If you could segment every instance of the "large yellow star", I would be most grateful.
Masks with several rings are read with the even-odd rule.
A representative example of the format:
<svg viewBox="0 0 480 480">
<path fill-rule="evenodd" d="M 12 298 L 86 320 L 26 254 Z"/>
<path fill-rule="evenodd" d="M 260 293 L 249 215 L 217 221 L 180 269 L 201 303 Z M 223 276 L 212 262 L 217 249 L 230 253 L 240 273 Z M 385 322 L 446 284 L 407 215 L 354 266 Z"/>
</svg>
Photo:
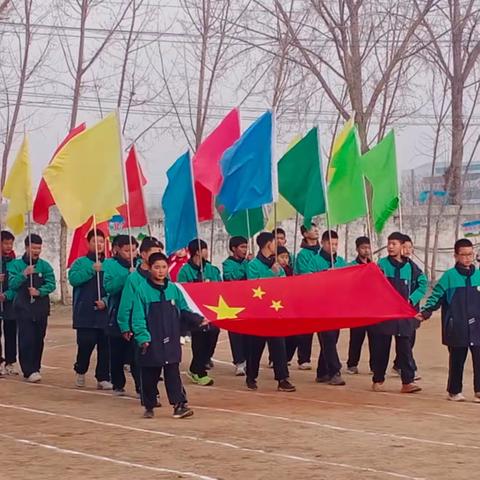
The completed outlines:
<svg viewBox="0 0 480 480">
<path fill-rule="evenodd" d="M 272 301 L 272 305 L 269 307 L 275 310 L 276 312 L 280 312 L 278 311 L 284 308 L 284 306 L 282 304 L 281 300 L 277 301 Z"/>
<path fill-rule="evenodd" d="M 261 286 L 257 287 L 259 288 L 253 289 L 252 288 L 253 294 L 253 298 L 258 298 L 262 300 L 264 295 L 266 294 L 266 292 L 262 290 Z"/>
<path fill-rule="evenodd" d="M 245 310 L 245 307 L 230 307 L 225 301 L 224 299 L 220 294 L 217 306 L 203 305 L 207 308 L 217 314 L 216 320 L 234 319 L 238 318 L 238 314 Z"/>
</svg>

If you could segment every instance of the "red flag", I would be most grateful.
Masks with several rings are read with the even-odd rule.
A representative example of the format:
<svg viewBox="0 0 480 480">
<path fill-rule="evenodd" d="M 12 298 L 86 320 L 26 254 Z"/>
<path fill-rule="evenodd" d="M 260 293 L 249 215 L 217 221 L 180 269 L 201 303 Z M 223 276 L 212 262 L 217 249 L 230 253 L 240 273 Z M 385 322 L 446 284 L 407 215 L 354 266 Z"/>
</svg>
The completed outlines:
<svg viewBox="0 0 480 480">
<path fill-rule="evenodd" d="M 89 218 L 85 224 L 75 229 L 71 244 L 70 251 L 67 264 L 67 268 L 70 268 L 74 261 L 78 258 L 84 256 L 88 253 L 88 244 L 86 239 L 87 233 L 92 229 L 93 217 Z M 104 234 L 106 239 L 110 238 L 109 237 L 109 226 L 108 222 L 103 222 L 97 225 L 97 229 L 101 230 Z M 106 255 L 109 256 L 109 249 L 106 248 Z"/>
<path fill-rule="evenodd" d="M 127 210 L 127 205 L 125 204 L 117 208 L 118 211 L 125 221 L 124 225 L 128 227 L 128 212 L 130 215 L 130 227 L 142 227 L 148 224 L 148 218 L 144 199 L 143 188 L 147 183 L 147 181 L 143 174 L 141 167 L 138 161 L 135 146 L 132 146 L 129 152 L 126 162 L 126 176 L 128 192 L 128 198 L 129 212 Z"/>
<path fill-rule="evenodd" d="M 33 219 L 36 223 L 44 225 L 49 221 L 49 208 L 55 205 L 55 201 L 44 179 L 42 178 L 39 185 L 33 207 Z M 69 132 L 68 134 L 57 148 L 52 158 L 53 159 L 64 146 L 74 137 L 86 129 L 86 124 L 82 123 Z"/>
<path fill-rule="evenodd" d="M 220 328 L 239 333 L 262 336 L 285 336 L 371 325 L 387 320 L 398 318 L 413 318 L 417 313 L 389 283 L 376 264 L 341 268 L 313 274 L 281 278 L 226 282 L 217 282 L 182 284 L 192 307 L 195 307 L 207 318 Z"/>
<path fill-rule="evenodd" d="M 198 148 L 192 160 L 195 184 L 195 188 L 199 221 L 204 221 L 213 219 L 213 196 L 219 193 L 223 180 L 220 165 L 220 161 L 223 154 L 240 136 L 240 126 L 239 113 L 238 109 L 233 109 L 221 122 L 215 129 L 201 144 Z"/>
</svg>

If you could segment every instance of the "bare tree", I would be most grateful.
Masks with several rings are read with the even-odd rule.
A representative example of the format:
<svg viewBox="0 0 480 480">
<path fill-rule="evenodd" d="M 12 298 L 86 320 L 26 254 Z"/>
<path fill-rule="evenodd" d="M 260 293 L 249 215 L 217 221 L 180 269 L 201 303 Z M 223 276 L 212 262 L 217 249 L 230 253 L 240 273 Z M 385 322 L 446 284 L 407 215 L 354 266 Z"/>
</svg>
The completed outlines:
<svg viewBox="0 0 480 480">
<path fill-rule="evenodd" d="M 2 72 L 1 72 L 6 102 L 5 108 L 6 112 L 5 117 L 5 141 L 2 156 L 2 169 L 0 181 L 0 185 L 2 190 L 5 183 L 7 171 L 8 158 L 10 153 L 19 121 L 20 113 L 24 94 L 27 84 L 32 77 L 34 73 L 42 63 L 47 53 L 49 45 L 48 40 L 45 46 L 41 48 L 40 53 L 34 54 L 32 59 L 31 53 L 34 34 L 34 29 L 32 25 L 32 10 L 33 0 L 24 0 L 22 7 L 14 5 L 7 1 L 0 4 L 0 13 L 6 13 L 8 7 L 11 6 L 12 12 L 21 22 L 21 30 L 16 33 L 17 41 L 11 44 L 18 47 L 12 55 L 12 57 L 17 64 L 7 66 L 15 72 L 15 80 L 12 85 L 9 85 L 8 74 L 4 70 L 5 66 L 2 61 Z M 13 94 L 13 101 L 11 102 L 10 90 L 16 90 Z"/>
<path fill-rule="evenodd" d="M 86 52 L 86 45 L 87 23 L 94 10 L 106 2 L 99 0 L 73 0 L 68 2 L 61 1 L 61 6 L 66 14 L 78 20 L 78 50 L 75 56 L 68 41 L 60 40 L 60 44 L 68 69 L 73 81 L 72 104 L 70 116 L 70 129 L 74 128 L 77 122 L 79 108 L 83 90 L 85 86 L 87 74 L 111 42 L 114 34 L 119 28 L 124 20 L 134 0 L 123 1 L 118 10 L 114 13 L 113 18 L 106 34 L 96 47 L 89 53 Z M 61 299 L 64 304 L 69 303 L 69 295 L 66 271 L 67 257 L 67 243 L 68 229 L 62 218 L 60 236 L 60 277 Z"/>
<path fill-rule="evenodd" d="M 459 205 L 462 203 L 461 192 L 462 167 L 464 158 L 465 140 L 470 121 L 466 112 L 466 92 L 480 81 L 475 71 L 478 67 L 478 63 L 480 56 L 480 40 L 478 34 L 480 27 L 480 4 L 475 0 L 462 1 L 458 0 L 442 0 L 436 4 L 436 15 L 429 18 L 424 17 L 422 24 L 429 36 L 429 46 L 427 50 L 433 63 L 437 66 L 438 70 L 448 81 L 451 104 L 451 158 L 448 172 L 449 182 L 449 198 L 451 203 Z"/>
</svg>

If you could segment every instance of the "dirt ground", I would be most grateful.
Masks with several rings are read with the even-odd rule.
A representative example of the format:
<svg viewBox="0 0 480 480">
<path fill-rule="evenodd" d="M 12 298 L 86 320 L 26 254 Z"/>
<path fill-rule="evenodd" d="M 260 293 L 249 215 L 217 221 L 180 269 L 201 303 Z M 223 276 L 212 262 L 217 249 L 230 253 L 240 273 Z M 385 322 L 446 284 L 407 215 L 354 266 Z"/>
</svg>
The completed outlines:
<svg viewBox="0 0 480 480">
<path fill-rule="evenodd" d="M 420 329 L 415 354 L 421 371 L 423 392 L 412 396 L 399 394 L 400 380 L 392 377 L 386 381 L 387 393 L 371 393 L 365 347 L 360 376 L 347 376 L 346 388 L 314 384 L 314 372 L 302 372 L 292 365 L 291 378 L 298 390 L 292 394 L 277 392 L 272 371 L 264 366 L 261 372 L 258 392 L 246 391 L 243 379 L 234 377 L 227 335 L 222 331 L 214 369 L 215 387 L 194 386 L 184 377 L 190 403 L 196 414 L 189 419 L 174 421 L 161 384 L 163 404 L 152 421 L 141 419 L 142 409 L 133 395 L 131 378 L 128 385 L 130 397 L 114 398 L 111 394 L 97 391 L 93 372 L 89 372 L 86 389 L 75 388 L 72 366 L 75 354 L 74 332 L 70 327 L 70 311 L 57 307 L 50 321 L 44 358 L 41 384 L 31 385 L 12 377 L 0 380 L 0 479 L 18 480 L 33 479 L 167 479 L 330 479 L 470 479 L 480 470 L 480 404 L 473 404 L 471 360 L 465 372 L 465 393 L 469 401 L 460 405 L 445 401 L 447 351 L 441 346 L 438 318 L 428 322 Z M 343 361 L 347 352 L 348 332 L 342 332 L 339 350 Z M 184 371 L 190 357 L 189 346 L 184 349 Z M 318 351 L 318 343 L 315 339 L 314 359 Z"/>
</svg>

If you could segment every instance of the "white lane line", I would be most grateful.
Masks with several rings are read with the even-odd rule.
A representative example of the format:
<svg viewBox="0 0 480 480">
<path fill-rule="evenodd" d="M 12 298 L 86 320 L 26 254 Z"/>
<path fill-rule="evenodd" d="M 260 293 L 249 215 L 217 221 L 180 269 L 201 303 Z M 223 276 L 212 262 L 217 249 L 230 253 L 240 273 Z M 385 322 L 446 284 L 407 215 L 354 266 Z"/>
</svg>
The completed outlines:
<svg viewBox="0 0 480 480">
<path fill-rule="evenodd" d="M 171 474 L 193 478 L 201 480 L 217 480 L 216 478 L 197 474 L 192 472 L 181 471 L 160 467 L 155 467 L 137 463 L 134 463 L 105 456 L 95 455 L 80 451 L 61 448 L 53 445 L 45 444 L 4 434 L 0 434 L 0 437 L 22 444 L 32 446 L 43 448 L 58 453 L 83 457 L 99 461 L 107 462 L 123 466 L 161 473 Z"/>
<path fill-rule="evenodd" d="M 97 420 L 65 414 L 58 413 L 13 405 L 0 403 L 0 408 L 17 410 L 31 413 L 68 419 L 86 423 L 121 429 L 131 431 L 156 435 L 172 438 L 194 441 L 209 444 L 260 455 L 273 457 L 279 459 L 293 460 L 308 463 L 327 466 L 339 467 L 359 472 L 367 472 L 385 475 L 408 480 L 426 480 L 421 477 L 413 477 L 408 475 L 366 467 L 351 465 L 350 464 L 324 461 L 282 453 L 274 452 L 269 452 L 262 449 L 243 447 L 232 443 L 206 439 L 189 435 L 182 435 L 150 429 L 146 429 L 108 422 L 104 422 Z"/>
<path fill-rule="evenodd" d="M 328 424 L 309 420 L 296 419 L 282 416 L 264 414 L 248 411 L 236 410 L 194 405 L 193 407 L 201 410 L 245 416 L 261 418 L 295 424 L 299 424 L 308 426 L 312 426 L 323 429 L 373 437 L 386 438 L 390 438 L 394 440 L 417 443 L 435 445 L 442 447 L 453 447 L 463 449 L 480 450 L 480 446 L 465 444 L 459 444 L 452 442 L 447 442 L 398 434 L 392 433 L 377 432 L 354 428 Z M 30 386 L 52 388 L 74 392 L 97 395 L 108 396 L 112 398 L 110 394 L 94 391 L 62 387 L 60 386 L 40 384 L 23 384 Z M 124 396 L 119 399 L 138 401 L 136 398 Z"/>
</svg>

